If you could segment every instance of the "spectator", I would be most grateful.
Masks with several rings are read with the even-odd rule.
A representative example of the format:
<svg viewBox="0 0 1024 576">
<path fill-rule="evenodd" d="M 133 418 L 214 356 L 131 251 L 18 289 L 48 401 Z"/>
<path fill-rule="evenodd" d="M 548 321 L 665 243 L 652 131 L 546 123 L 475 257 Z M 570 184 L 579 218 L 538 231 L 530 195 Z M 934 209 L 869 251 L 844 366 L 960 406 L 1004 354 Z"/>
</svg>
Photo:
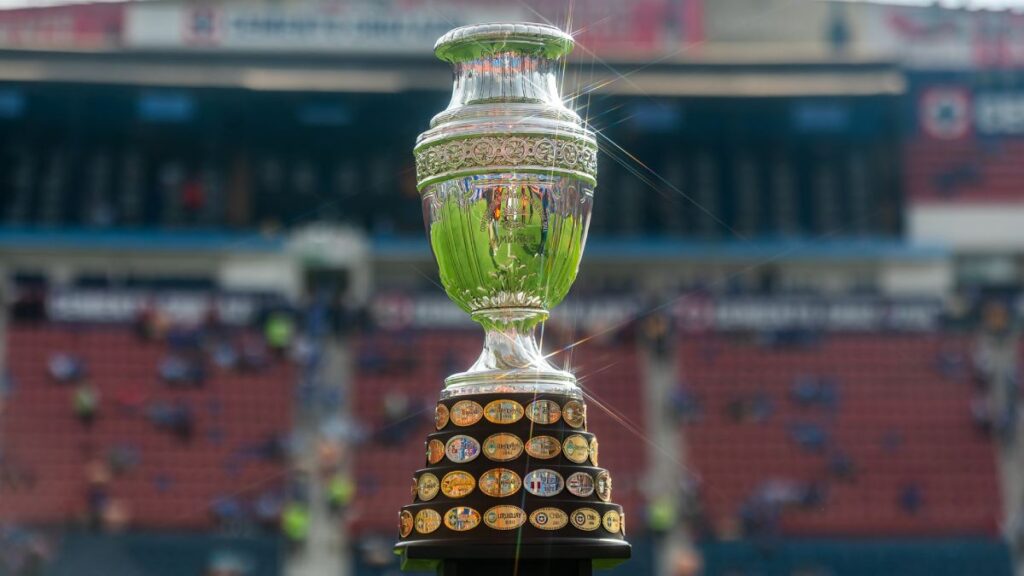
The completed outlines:
<svg viewBox="0 0 1024 576">
<path fill-rule="evenodd" d="M 645 318 L 642 325 L 641 332 L 645 342 L 649 347 L 655 357 L 660 360 L 668 358 L 672 352 L 673 342 L 672 323 L 669 317 L 665 314 L 659 312 L 650 315 Z"/>
<path fill-rule="evenodd" d="M 150 341 L 154 339 L 155 311 L 151 302 L 147 302 L 138 309 L 135 315 L 134 322 L 134 330 L 137 338 L 141 341 Z"/>
<path fill-rule="evenodd" d="M 836 381 L 833 377 L 801 375 L 795 378 L 790 389 L 790 398 L 797 404 L 803 407 L 819 406 L 832 410 L 838 407 L 838 386 Z"/>
<path fill-rule="evenodd" d="M 279 490 L 268 490 L 259 495 L 254 504 L 254 513 L 257 521 L 264 529 L 276 531 L 279 527 L 283 506 L 283 498 Z"/>
<path fill-rule="evenodd" d="M 964 358 L 954 346 L 950 345 L 946 345 L 937 353 L 936 362 L 936 368 L 940 375 L 948 379 L 958 379 L 964 376 L 966 369 L 966 364 Z"/>
<path fill-rule="evenodd" d="M 129 471 L 139 463 L 139 456 L 138 451 L 134 446 L 127 444 L 119 444 L 110 448 L 108 452 L 108 461 L 110 469 L 115 476 L 123 474 Z"/>
<path fill-rule="evenodd" d="M 73 408 L 75 415 L 84 427 L 88 428 L 92 426 L 97 416 L 99 410 L 100 396 L 98 391 L 88 382 L 83 382 L 73 391 Z"/>
<path fill-rule="evenodd" d="M 231 343 L 223 341 L 215 343 L 212 356 L 213 360 L 216 367 L 223 370 L 234 368 L 239 364 L 239 356 L 237 351 Z"/>
<path fill-rule="evenodd" d="M 84 471 L 86 482 L 87 522 L 90 529 L 97 531 L 103 526 L 103 516 L 110 497 L 109 492 L 109 487 L 111 476 L 109 468 L 103 460 L 96 458 L 92 458 L 87 463 Z"/>
<path fill-rule="evenodd" d="M 700 398 L 691 393 L 681 385 L 673 390 L 670 400 L 670 416 L 677 422 L 683 424 L 689 424 L 697 422 L 701 420 L 703 416 L 703 405 Z"/>
<path fill-rule="evenodd" d="M 14 389 L 14 381 L 9 372 L 3 371 L 0 374 L 0 417 L 2 417 L 4 413 L 7 399 L 10 396 Z"/>
<path fill-rule="evenodd" d="M 194 434 L 195 422 L 195 415 L 190 405 L 182 400 L 172 405 L 162 402 L 151 403 L 146 410 L 146 416 L 155 427 L 173 433 L 183 444 L 191 441 Z"/>
<path fill-rule="evenodd" d="M 142 305 L 136 315 L 135 320 L 135 331 L 138 338 L 143 341 L 154 341 L 162 339 L 168 330 L 170 324 L 168 319 L 157 307 L 153 302 L 149 301 Z"/>
<path fill-rule="evenodd" d="M 688 547 L 687 548 L 675 551 L 672 557 L 671 576 L 697 576 L 703 573 L 702 568 L 703 565 L 702 560 L 698 552 L 692 548 Z"/>
<path fill-rule="evenodd" d="M 131 508 L 126 500 L 119 498 L 108 498 L 103 507 L 102 514 L 103 529 L 107 532 L 120 532 L 125 530 L 131 522 L 132 518 Z"/>
<path fill-rule="evenodd" d="M 852 460 L 844 452 L 838 451 L 831 455 L 828 462 L 828 470 L 830 475 L 838 480 L 846 481 L 853 480 L 856 476 L 856 469 Z"/>
<path fill-rule="evenodd" d="M 899 496 L 899 506 L 902 511 L 909 515 L 916 515 L 921 509 L 923 502 L 923 496 L 919 485 L 915 482 L 911 482 L 906 484 L 901 488 Z"/>
<path fill-rule="evenodd" d="M 282 531 L 290 546 L 295 549 L 305 544 L 308 536 L 310 519 L 308 509 L 306 505 L 296 501 L 292 501 L 285 506 L 282 515 Z"/>
<path fill-rule="evenodd" d="M 52 379 L 57 383 L 62 384 L 73 383 L 85 376 L 85 368 L 84 363 L 78 356 L 63 352 L 58 352 L 50 357 L 48 361 L 48 371 Z"/>
<path fill-rule="evenodd" d="M 190 443 L 194 435 L 195 425 L 195 418 L 194 413 L 190 405 L 180 400 L 175 406 L 171 429 L 180 442 L 187 444 Z"/>
<path fill-rule="evenodd" d="M 197 176 L 193 176 L 185 181 L 182 185 L 180 191 L 181 197 L 180 202 L 187 222 L 194 223 L 198 221 L 204 207 L 206 198 L 202 180 Z"/>
<path fill-rule="evenodd" d="M 239 526 L 244 521 L 244 512 L 242 506 L 238 500 L 231 496 L 223 496 L 215 499 L 211 504 L 210 512 L 215 522 L 222 528 L 230 528 Z"/>
<path fill-rule="evenodd" d="M 824 429 L 819 425 L 812 423 L 797 423 L 790 426 L 790 437 L 805 450 L 811 452 L 820 452 L 827 447 L 828 437 Z"/>
<path fill-rule="evenodd" d="M 657 535 L 665 535 L 674 527 L 677 521 L 677 509 L 670 498 L 663 496 L 655 497 L 648 505 L 647 510 L 647 528 Z"/>
<path fill-rule="evenodd" d="M 160 378 L 168 385 L 174 387 L 200 387 L 205 383 L 206 375 L 206 369 L 201 355 L 198 351 L 187 355 L 171 355 L 162 360 L 158 368 Z"/>
<path fill-rule="evenodd" d="M 274 311 L 268 318 L 265 324 L 264 331 L 264 336 L 268 345 L 275 354 L 281 358 L 290 346 L 294 335 L 294 322 L 291 315 L 283 311 Z"/>
<path fill-rule="evenodd" d="M 356 486 L 350 475 L 345 473 L 340 472 L 333 475 L 328 484 L 328 503 L 332 513 L 339 514 L 344 511 L 348 507 L 355 495 Z"/>
<path fill-rule="evenodd" d="M 821 505 L 825 498 L 824 489 L 821 484 L 814 482 L 805 483 L 787 479 L 771 479 L 758 486 L 742 504 L 739 512 L 740 520 L 746 534 L 764 536 L 777 534 L 782 512 L 789 507 L 813 508 Z"/>
<path fill-rule="evenodd" d="M 261 341 L 248 336 L 243 336 L 241 344 L 241 352 L 237 366 L 240 372 L 257 372 L 263 369 L 267 363 L 267 357 L 265 344 Z"/>
<path fill-rule="evenodd" d="M 725 408 L 726 416 L 731 420 L 737 423 L 745 423 L 750 422 L 759 423 L 767 421 L 774 412 L 774 406 L 769 396 L 763 392 L 759 392 L 746 396 L 737 396 L 728 402 Z"/>
</svg>

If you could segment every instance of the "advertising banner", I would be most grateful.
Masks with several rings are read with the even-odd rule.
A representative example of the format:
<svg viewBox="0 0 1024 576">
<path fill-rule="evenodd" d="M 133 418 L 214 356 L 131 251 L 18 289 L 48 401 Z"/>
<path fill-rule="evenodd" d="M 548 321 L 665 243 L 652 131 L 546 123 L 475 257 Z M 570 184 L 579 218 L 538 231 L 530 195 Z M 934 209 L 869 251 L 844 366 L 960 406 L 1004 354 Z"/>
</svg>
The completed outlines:
<svg viewBox="0 0 1024 576">
<path fill-rule="evenodd" d="M 900 6 L 866 3 L 858 7 L 865 19 L 861 37 L 856 40 L 865 50 L 896 56 L 909 67 L 920 69 L 962 70 L 970 69 L 1017 68 L 1024 67 L 1024 14 L 1007 11 L 974 10 L 945 8 L 936 3 L 930 6 Z"/>
<path fill-rule="evenodd" d="M 198 291 L 166 291 L 91 289 L 68 289 L 55 291 L 47 295 L 46 303 L 47 319 L 60 322 L 111 323 L 129 323 L 135 320 L 143 310 L 150 309 L 160 314 L 174 324 L 197 324 L 203 321 L 211 310 L 216 311 L 219 321 L 229 325 L 245 325 L 255 320 L 265 307 L 282 303 L 280 298 L 264 295 L 223 293 L 215 294 Z"/>
<path fill-rule="evenodd" d="M 100 3 L 63 6 L 36 7 L 7 10 L 0 10 L 0 47 L 15 48 L 65 49 L 92 49 L 113 47 L 120 44 L 125 5 L 121 3 Z"/>
<path fill-rule="evenodd" d="M 549 1 L 516 2 L 452 0 L 410 0 L 399 2 L 316 0 L 281 2 L 266 0 L 243 0 L 228 2 L 139 2 L 128 7 L 124 42 L 131 47 L 325 52 L 392 55 L 428 55 L 435 40 L 453 27 L 482 22 L 513 21 L 549 22 L 572 31 L 583 52 L 649 55 L 662 52 L 666 45 L 688 35 L 700 35 L 701 0 L 670 2 L 666 0 L 592 0 L 587 2 Z"/>
<path fill-rule="evenodd" d="M 894 299 L 878 297 L 714 297 L 694 295 L 678 297 L 666 310 L 675 320 L 679 329 L 685 333 L 716 332 L 748 332 L 798 330 L 830 332 L 860 332 L 895 331 L 908 332 L 931 331 L 939 328 L 943 312 L 942 303 L 935 299 L 913 298 Z M 386 329 L 422 328 L 427 329 L 472 328 L 473 324 L 465 314 L 443 296 L 414 296 L 393 294 L 379 296 L 372 304 L 372 315 L 378 325 Z M 568 323 L 582 332 L 603 330 L 626 325 L 649 312 L 638 299 L 626 297 L 605 297 L 567 302 L 549 323 Z"/>
</svg>

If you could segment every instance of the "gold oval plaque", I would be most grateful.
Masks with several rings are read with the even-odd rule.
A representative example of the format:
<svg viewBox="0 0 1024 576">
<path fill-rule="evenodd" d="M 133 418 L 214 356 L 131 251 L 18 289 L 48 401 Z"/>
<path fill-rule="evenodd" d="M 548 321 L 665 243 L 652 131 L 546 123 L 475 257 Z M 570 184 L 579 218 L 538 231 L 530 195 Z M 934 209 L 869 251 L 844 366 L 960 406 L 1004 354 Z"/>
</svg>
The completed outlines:
<svg viewBox="0 0 1024 576">
<path fill-rule="evenodd" d="M 596 436 L 591 439 L 589 450 L 590 450 L 590 459 L 593 466 L 598 466 L 598 455 L 599 445 Z"/>
<path fill-rule="evenodd" d="M 557 530 L 565 527 L 568 523 L 568 515 L 563 511 L 554 507 L 545 507 L 533 511 L 529 517 L 530 523 L 535 527 L 542 530 Z"/>
<path fill-rule="evenodd" d="M 523 483 L 526 491 L 536 496 L 545 497 L 551 497 L 557 495 L 564 489 L 564 480 L 558 472 L 550 469 L 537 469 L 526 474 Z"/>
<path fill-rule="evenodd" d="M 438 529 L 442 521 L 440 514 L 432 509 L 422 509 L 415 515 L 415 528 L 418 533 L 423 534 L 430 534 Z"/>
<path fill-rule="evenodd" d="M 516 529 L 523 525 L 527 520 L 527 516 L 526 512 L 517 506 L 509 505 L 498 505 L 489 509 L 484 513 L 483 520 L 488 527 L 498 530 L 509 530 Z"/>
<path fill-rule="evenodd" d="M 573 434 L 565 439 L 563 446 L 563 452 L 566 458 L 575 463 L 580 464 L 585 463 L 589 456 L 589 444 L 583 436 L 577 434 Z"/>
<path fill-rule="evenodd" d="M 562 408 L 562 418 L 568 425 L 574 428 L 579 428 L 585 426 L 585 405 L 580 400 L 569 400 Z"/>
<path fill-rule="evenodd" d="M 480 476 L 478 484 L 481 491 L 487 495 L 493 497 L 503 497 L 510 496 L 516 493 L 522 485 L 522 481 L 517 473 L 511 470 L 503 468 L 496 468 L 486 472 Z"/>
<path fill-rule="evenodd" d="M 437 439 L 433 439 L 428 442 L 426 453 L 428 463 L 432 465 L 436 464 L 442 460 L 445 454 L 445 444 Z"/>
<path fill-rule="evenodd" d="M 621 520 L 620 513 L 615 510 L 609 510 L 603 515 L 602 522 L 602 526 L 609 532 L 613 534 L 619 534 L 621 530 Z"/>
<path fill-rule="evenodd" d="M 525 444 L 525 450 L 531 457 L 539 459 L 552 459 L 562 452 L 562 448 L 561 444 L 555 437 L 543 435 L 541 436 L 535 436 L 529 439 Z"/>
<path fill-rule="evenodd" d="M 479 456 L 481 449 L 479 442 L 470 436 L 462 435 L 457 435 L 449 438 L 445 446 L 445 452 L 450 461 L 457 463 L 465 463 L 473 460 Z"/>
<path fill-rule="evenodd" d="M 609 472 L 606 470 L 602 470 L 595 476 L 595 490 L 598 496 L 602 501 L 607 502 L 611 501 L 612 481 Z"/>
<path fill-rule="evenodd" d="M 466 507 L 455 507 L 448 510 L 444 517 L 444 522 L 445 526 L 452 530 L 461 532 L 470 530 L 476 527 L 480 522 L 480 516 L 478 512 L 472 508 Z"/>
<path fill-rule="evenodd" d="M 407 537 L 412 531 L 414 522 L 413 515 L 407 510 L 401 510 L 400 515 L 399 522 L 400 534 L 402 538 Z"/>
<path fill-rule="evenodd" d="M 484 409 L 484 416 L 489 422 L 497 424 L 511 424 L 519 421 L 524 416 L 525 411 L 521 404 L 513 400 L 505 399 L 500 399 L 488 403 Z"/>
<path fill-rule="evenodd" d="M 572 494 L 578 497 L 589 497 L 594 491 L 595 487 L 593 478 L 589 473 L 582 471 L 571 474 L 566 480 L 566 489 Z"/>
<path fill-rule="evenodd" d="M 421 475 L 417 482 L 417 495 L 421 501 L 428 501 L 434 498 L 438 493 L 440 485 L 437 477 L 433 474 L 428 472 Z"/>
<path fill-rule="evenodd" d="M 486 438 L 482 446 L 483 453 L 489 460 L 500 462 L 507 462 L 515 459 L 523 452 L 524 448 L 523 442 L 516 435 L 508 433 L 497 433 Z"/>
<path fill-rule="evenodd" d="M 478 422 L 483 417 L 483 409 L 477 402 L 470 400 L 462 400 L 454 404 L 450 410 L 450 418 L 452 422 L 459 426 L 463 427 L 470 426 Z"/>
<path fill-rule="evenodd" d="M 439 430 L 443 429 L 447 424 L 449 420 L 449 410 L 446 405 L 440 403 L 436 405 L 435 414 L 435 428 Z"/>
<path fill-rule="evenodd" d="M 601 525 L 601 515 L 595 510 L 591 508 L 579 508 L 570 515 L 570 520 L 574 527 L 584 531 L 593 531 L 598 529 Z"/>
<path fill-rule="evenodd" d="M 535 423 L 545 425 L 554 424 L 561 418 L 561 409 L 559 405 L 552 400 L 543 399 L 534 401 L 526 407 L 526 416 Z"/>
<path fill-rule="evenodd" d="M 440 485 L 441 492 L 446 496 L 450 498 L 461 498 L 471 493 L 476 486 L 476 482 L 473 476 L 467 472 L 461 471 L 453 471 L 446 474 L 442 479 Z"/>
</svg>

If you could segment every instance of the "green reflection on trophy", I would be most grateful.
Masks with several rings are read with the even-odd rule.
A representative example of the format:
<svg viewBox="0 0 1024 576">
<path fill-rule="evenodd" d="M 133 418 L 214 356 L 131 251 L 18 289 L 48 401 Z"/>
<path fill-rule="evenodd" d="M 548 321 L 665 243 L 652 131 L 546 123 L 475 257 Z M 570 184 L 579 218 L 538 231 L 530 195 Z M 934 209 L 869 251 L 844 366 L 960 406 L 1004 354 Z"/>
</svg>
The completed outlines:
<svg viewBox="0 0 1024 576">
<path fill-rule="evenodd" d="M 578 115 L 563 104 L 558 87 L 559 60 L 572 50 L 573 38 L 555 27 L 533 24 L 488 24 L 455 29 L 438 40 L 434 53 L 454 66 L 454 91 L 449 107 L 433 118 L 430 129 L 419 137 L 415 150 L 418 183 L 431 245 L 439 266 L 441 280 L 449 297 L 484 327 L 486 334 L 483 354 L 468 371 L 448 377 L 443 397 L 497 391 L 579 393 L 573 376 L 548 364 L 533 338 L 534 327 L 548 316 L 548 311 L 563 300 L 576 277 L 587 234 L 596 179 L 596 140 Z"/>
</svg>

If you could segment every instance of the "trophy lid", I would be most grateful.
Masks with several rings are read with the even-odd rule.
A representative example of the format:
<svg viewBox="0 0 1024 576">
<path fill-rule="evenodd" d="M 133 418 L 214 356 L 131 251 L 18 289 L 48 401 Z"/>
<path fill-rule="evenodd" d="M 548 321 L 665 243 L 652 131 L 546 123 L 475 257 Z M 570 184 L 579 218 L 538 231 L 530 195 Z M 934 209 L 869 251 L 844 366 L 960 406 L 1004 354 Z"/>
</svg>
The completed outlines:
<svg viewBox="0 0 1024 576">
<path fill-rule="evenodd" d="M 444 35 L 435 43 L 434 52 L 439 59 L 451 63 L 461 62 L 475 59 L 501 52 L 513 51 L 528 54 L 534 54 L 555 60 L 570 53 L 574 46 L 574 40 L 569 34 L 556 27 L 544 24 L 532 23 L 491 23 L 465 26 L 453 29 Z"/>
</svg>

